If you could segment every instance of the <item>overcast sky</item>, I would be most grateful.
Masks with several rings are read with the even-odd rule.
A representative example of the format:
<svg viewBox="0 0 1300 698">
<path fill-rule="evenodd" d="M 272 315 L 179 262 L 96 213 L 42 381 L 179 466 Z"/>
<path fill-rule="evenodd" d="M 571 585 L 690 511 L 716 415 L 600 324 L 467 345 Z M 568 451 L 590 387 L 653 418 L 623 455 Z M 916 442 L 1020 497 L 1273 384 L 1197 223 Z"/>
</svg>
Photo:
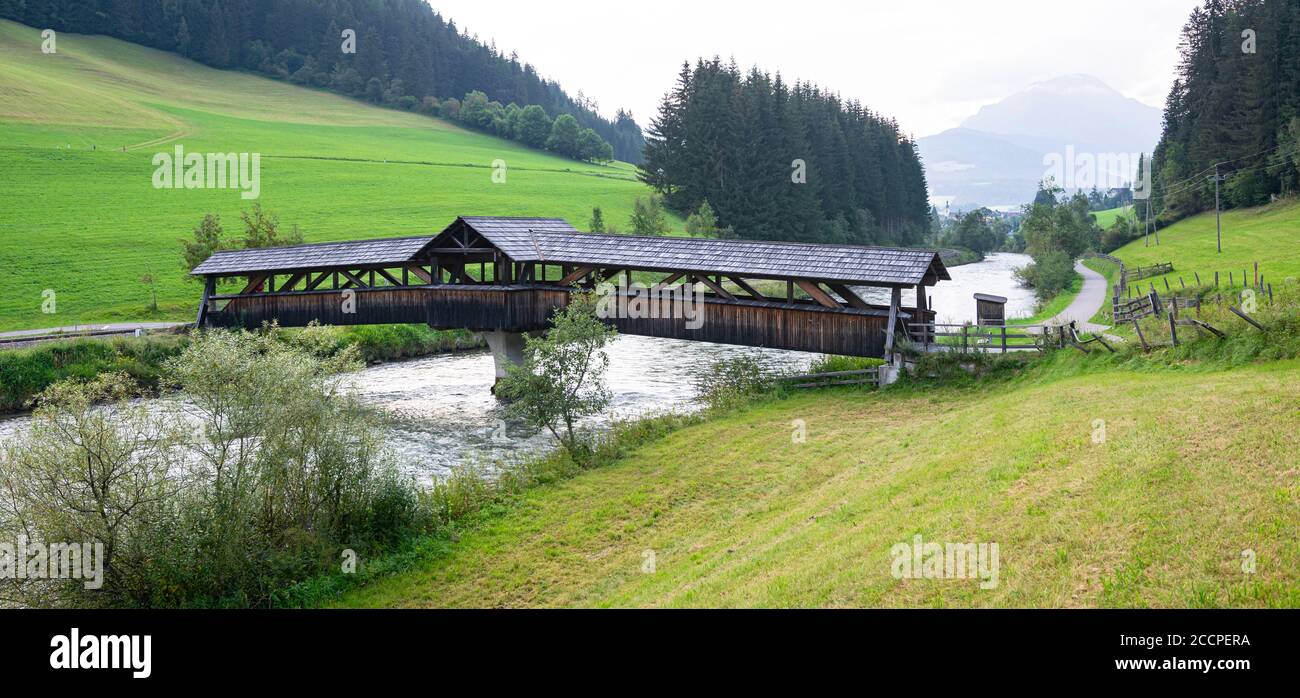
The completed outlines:
<svg viewBox="0 0 1300 698">
<path fill-rule="evenodd" d="M 768 0 L 660 0 L 654 3 L 580 2 L 539 2 L 535 0 L 429 0 L 442 15 L 508 54 L 512 49 L 573 95 L 581 90 L 609 116 L 619 107 L 630 108 L 644 128 L 673 81 L 683 60 L 715 55 L 795 78 L 811 80 L 899 120 L 904 131 L 921 138 L 955 126 L 986 104 L 996 102 L 1032 83 L 1071 73 L 1092 74 L 1126 95 L 1160 108 L 1173 77 L 1181 28 L 1197 0 L 1095 0 L 1073 4 L 1058 0 L 892 0 L 772 2 Z"/>
</svg>

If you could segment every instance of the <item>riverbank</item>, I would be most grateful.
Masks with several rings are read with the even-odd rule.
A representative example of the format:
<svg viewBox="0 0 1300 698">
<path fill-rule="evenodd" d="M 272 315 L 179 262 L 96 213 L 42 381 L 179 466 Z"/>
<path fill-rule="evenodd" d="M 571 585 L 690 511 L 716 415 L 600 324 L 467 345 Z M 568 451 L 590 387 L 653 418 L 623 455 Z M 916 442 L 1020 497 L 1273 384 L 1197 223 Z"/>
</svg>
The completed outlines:
<svg viewBox="0 0 1300 698">
<path fill-rule="evenodd" d="M 34 347 L 0 350 L 0 414 L 10 414 L 23 411 L 31 398 L 57 381 L 69 378 L 88 379 L 108 372 L 125 372 L 147 393 L 157 393 L 163 363 L 180 354 L 188 342 L 187 335 L 167 334 L 148 334 L 140 337 L 87 338 L 53 342 Z M 438 331 L 423 326 L 387 325 L 347 328 L 340 331 L 338 349 L 355 344 L 367 363 L 393 361 L 484 347 L 481 337 L 464 330 Z"/>
<path fill-rule="evenodd" d="M 1300 360 L 1253 363 L 1181 362 L 1060 352 L 1027 369 L 1009 369 L 1002 380 L 942 386 L 905 386 L 876 393 L 837 388 L 760 401 L 667 434 L 600 468 L 533 488 L 484 513 L 473 526 L 431 543 L 399 573 L 344 594 L 332 605 L 457 607 L 931 606 L 1300 606 L 1300 554 L 1289 537 L 1300 523 L 1293 456 L 1300 440 L 1291 425 L 1300 391 Z M 999 543 L 1002 564 L 995 587 L 983 589 L 977 580 L 896 579 L 891 568 L 890 549 L 919 535 L 927 542 Z M 1242 551 L 1251 551 L 1255 572 L 1242 573 Z"/>
<path fill-rule="evenodd" d="M 985 259 L 984 255 L 975 251 L 963 248 L 944 248 L 939 250 L 940 257 L 944 264 L 948 268 L 981 262 Z"/>
</svg>

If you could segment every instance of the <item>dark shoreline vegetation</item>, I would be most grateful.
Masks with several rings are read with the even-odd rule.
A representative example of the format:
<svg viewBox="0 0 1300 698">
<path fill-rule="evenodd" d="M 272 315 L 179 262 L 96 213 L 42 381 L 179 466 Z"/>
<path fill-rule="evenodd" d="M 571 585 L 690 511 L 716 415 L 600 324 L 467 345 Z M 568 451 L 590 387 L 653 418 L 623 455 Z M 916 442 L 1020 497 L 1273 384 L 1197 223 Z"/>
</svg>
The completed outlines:
<svg viewBox="0 0 1300 698">
<path fill-rule="evenodd" d="M 941 258 L 945 266 L 951 268 L 981 262 L 986 258 L 986 254 L 965 248 L 943 248 L 938 250 Z"/>
<path fill-rule="evenodd" d="M 157 333 L 140 337 L 90 338 L 55 341 L 32 347 L 0 350 L 0 416 L 27 410 L 29 401 L 47 387 L 63 379 L 90 380 L 104 373 L 121 372 L 130 377 L 146 395 L 158 392 L 164 362 L 179 355 L 189 343 L 188 335 Z M 354 345 L 360 353 L 361 360 L 368 364 L 408 359 L 458 351 L 483 348 L 485 344 L 479 336 L 464 330 L 441 331 L 414 325 L 382 325 L 347 328 L 339 333 L 336 351 Z"/>
</svg>

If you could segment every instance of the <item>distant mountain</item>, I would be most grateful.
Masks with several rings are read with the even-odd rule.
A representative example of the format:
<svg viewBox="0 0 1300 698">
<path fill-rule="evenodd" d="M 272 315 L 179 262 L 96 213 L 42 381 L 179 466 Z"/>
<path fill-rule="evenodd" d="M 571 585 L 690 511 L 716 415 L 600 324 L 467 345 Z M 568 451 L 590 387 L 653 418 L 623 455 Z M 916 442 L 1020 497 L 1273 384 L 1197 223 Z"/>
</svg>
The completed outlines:
<svg viewBox="0 0 1300 698">
<path fill-rule="evenodd" d="M 1127 97 L 1095 78 L 1087 75 L 1069 75 L 1037 83 L 994 104 L 983 107 L 958 128 L 917 140 L 933 199 L 964 209 L 980 206 L 1011 206 L 1031 201 L 1038 183 L 1049 170 L 1044 158 L 1053 153 L 1065 158 L 1070 149 L 1076 154 L 1150 154 L 1161 135 L 1161 111 Z"/>
</svg>

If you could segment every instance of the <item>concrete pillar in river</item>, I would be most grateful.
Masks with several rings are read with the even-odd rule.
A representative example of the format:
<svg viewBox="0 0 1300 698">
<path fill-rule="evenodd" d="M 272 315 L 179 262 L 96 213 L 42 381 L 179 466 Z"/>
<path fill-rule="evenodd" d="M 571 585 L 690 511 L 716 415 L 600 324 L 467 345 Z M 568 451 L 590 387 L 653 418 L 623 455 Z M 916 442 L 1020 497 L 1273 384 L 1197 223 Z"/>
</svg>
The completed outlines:
<svg viewBox="0 0 1300 698">
<path fill-rule="evenodd" d="M 518 365 L 523 363 L 524 357 L 525 335 L 521 333 L 498 331 L 493 331 L 482 333 L 493 355 L 495 371 L 495 378 L 492 390 L 495 395 L 497 385 L 507 374 L 508 366 L 512 364 Z"/>
</svg>

